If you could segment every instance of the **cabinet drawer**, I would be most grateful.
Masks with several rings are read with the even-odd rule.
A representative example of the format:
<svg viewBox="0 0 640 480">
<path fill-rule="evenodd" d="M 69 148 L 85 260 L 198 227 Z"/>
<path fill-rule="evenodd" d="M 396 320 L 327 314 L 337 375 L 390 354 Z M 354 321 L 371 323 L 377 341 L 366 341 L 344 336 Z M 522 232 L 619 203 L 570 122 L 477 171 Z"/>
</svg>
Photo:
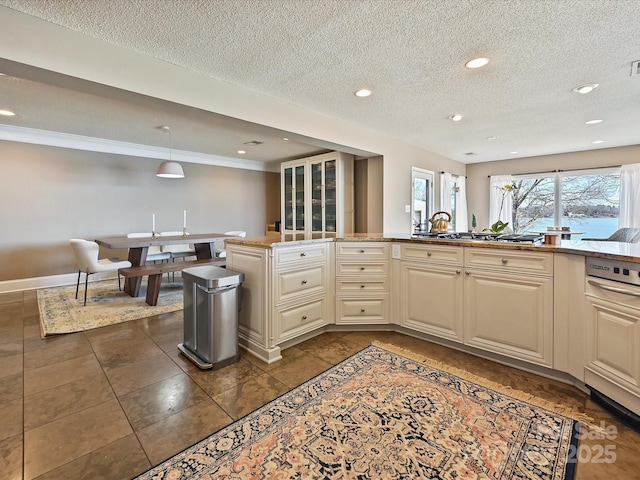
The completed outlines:
<svg viewBox="0 0 640 480">
<path fill-rule="evenodd" d="M 445 264 L 462 265 L 464 258 L 462 247 L 457 247 L 438 245 L 425 244 L 421 245 L 411 244 L 402 244 L 402 260 L 414 260 Z"/>
<path fill-rule="evenodd" d="M 368 259 L 388 259 L 388 243 L 382 242 L 366 242 L 336 242 L 336 258 L 344 257 Z"/>
<path fill-rule="evenodd" d="M 361 276 L 378 275 L 386 275 L 388 268 L 388 261 L 374 262 L 369 262 L 347 261 L 342 260 L 337 262 L 336 269 L 336 275 L 357 275 Z"/>
<path fill-rule="evenodd" d="M 276 267 L 292 265 L 297 263 L 304 264 L 316 260 L 323 260 L 327 258 L 328 244 L 324 243 L 317 244 L 296 245 L 298 246 L 275 248 L 274 251 Z"/>
<path fill-rule="evenodd" d="M 278 310 L 277 314 L 278 330 L 278 342 L 290 339 L 319 327 L 326 323 L 326 298 L 321 298 L 310 302 Z"/>
<path fill-rule="evenodd" d="M 337 324 L 354 324 L 389 323 L 388 318 L 388 296 L 376 298 L 362 298 L 338 297 L 337 308 Z"/>
<path fill-rule="evenodd" d="M 549 253 L 526 251 L 519 251 L 504 249 L 465 248 L 465 267 L 474 268 L 484 268 L 497 269 L 507 272 L 521 272 L 529 274 L 534 274 L 553 275 L 553 254 Z"/>
<path fill-rule="evenodd" d="M 298 269 L 285 271 L 277 273 L 276 288 L 276 304 L 299 296 L 321 292 L 326 289 L 326 263 L 314 266 L 308 266 Z"/>
<path fill-rule="evenodd" d="M 371 293 L 378 294 L 388 292 L 388 283 L 386 277 L 380 277 L 378 278 L 355 279 L 349 278 L 336 278 L 336 293 L 346 293 L 355 294 L 356 292 L 360 294 L 367 294 Z"/>
</svg>

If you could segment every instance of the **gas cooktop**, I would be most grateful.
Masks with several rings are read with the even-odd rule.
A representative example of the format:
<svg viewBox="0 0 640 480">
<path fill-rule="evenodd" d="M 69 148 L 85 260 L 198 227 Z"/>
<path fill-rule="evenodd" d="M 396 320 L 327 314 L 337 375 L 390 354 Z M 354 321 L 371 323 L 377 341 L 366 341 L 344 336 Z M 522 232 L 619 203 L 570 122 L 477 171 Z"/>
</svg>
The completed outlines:
<svg viewBox="0 0 640 480">
<path fill-rule="evenodd" d="M 425 231 L 420 232 L 414 232 L 413 237 L 420 238 L 447 239 L 466 239 L 495 242 L 524 243 L 537 244 L 543 242 L 543 236 L 538 234 L 498 234 L 486 232 L 458 232 L 436 233 Z"/>
</svg>

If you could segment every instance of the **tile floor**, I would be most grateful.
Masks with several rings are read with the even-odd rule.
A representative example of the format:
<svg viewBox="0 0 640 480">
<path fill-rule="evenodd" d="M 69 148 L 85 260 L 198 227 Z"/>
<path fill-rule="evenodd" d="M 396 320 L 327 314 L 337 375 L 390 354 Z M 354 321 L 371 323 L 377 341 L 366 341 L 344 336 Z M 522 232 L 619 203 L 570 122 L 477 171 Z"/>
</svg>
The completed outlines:
<svg viewBox="0 0 640 480">
<path fill-rule="evenodd" d="M 200 371 L 180 354 L 175 346 L 182 341 L 182 315 L 173 313 L 76 334 L 65 335 L 44 340 L 39 337 L 38 314 L 35 291 L 0 295 L 0 479 L 128 479 L 158 463 L 310 378 L 366 346 L 374 339 L 400 346 L 547 399 L 571 405 L 591 415 L 596 424 L 616 429 L 606 438 L 596 432 L 581 442 L 577 479 L 640 479 L 640 435 L 620 424 L 573 387 L 397 333 L 327 333 L 283 351 L 283 361 L 268 365 L 249 355 L 243 355 L 239 362 L 218 371 Z M 615 462 L 602 463 L 604 450 L 615 453 Z"/>
</svg>

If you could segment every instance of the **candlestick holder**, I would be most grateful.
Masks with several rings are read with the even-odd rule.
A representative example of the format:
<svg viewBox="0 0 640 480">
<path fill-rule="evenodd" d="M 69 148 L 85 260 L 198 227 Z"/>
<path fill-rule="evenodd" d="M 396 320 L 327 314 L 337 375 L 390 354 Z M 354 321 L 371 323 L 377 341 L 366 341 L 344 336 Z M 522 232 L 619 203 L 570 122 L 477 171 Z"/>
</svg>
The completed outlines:
<svg viewBox="0 0 640 480">
<path fill-rule="evenodd" d="M 187 238 L 189 235 L 189 234 L 186 229 L 186 227 L 184 227 L 183 230 L 183 235 L 182 233 L 183 238 Z"/>
<path fill-rule="evenodd" d="M 159 234 L 157 232 L 153 231 L 152 232 L 151 238 L 154 239 L 155 239 L 159 238 Z"/>
</svg>

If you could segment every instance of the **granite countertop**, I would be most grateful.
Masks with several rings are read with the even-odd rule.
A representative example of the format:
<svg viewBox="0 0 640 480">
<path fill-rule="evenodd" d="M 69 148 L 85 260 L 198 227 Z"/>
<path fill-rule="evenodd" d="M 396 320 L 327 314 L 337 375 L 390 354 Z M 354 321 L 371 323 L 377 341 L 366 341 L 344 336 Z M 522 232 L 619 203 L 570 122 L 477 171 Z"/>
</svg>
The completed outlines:
<svg viewBox="0 0 640 480">
<path fill-rule="evenodd" d="M 540 251 L 552 253 L 564 253 L 595 257 L 606 258 L 640 263 L 640 243 L 632 243 L 597 241 L 563 240 L 557 245 L 539 245 L 465 239 L 448 239 L 416 238 L 408 234 L 391 234 L 369 233 L 367 234 L 350 234 L 339 237 L 335 234 L 313 234 L 309 236 L 302 234 L 290 234 L 282 235 L 276 234 L 260 237 L 226 239 L 229 244 L 250 246 L 264 248 L 275 248 L 282 245 L 303 244 L 321 242 L 344 241 L 367 241 L 429 244 L 486 248 L 535 251 Z"/>
</svg>

